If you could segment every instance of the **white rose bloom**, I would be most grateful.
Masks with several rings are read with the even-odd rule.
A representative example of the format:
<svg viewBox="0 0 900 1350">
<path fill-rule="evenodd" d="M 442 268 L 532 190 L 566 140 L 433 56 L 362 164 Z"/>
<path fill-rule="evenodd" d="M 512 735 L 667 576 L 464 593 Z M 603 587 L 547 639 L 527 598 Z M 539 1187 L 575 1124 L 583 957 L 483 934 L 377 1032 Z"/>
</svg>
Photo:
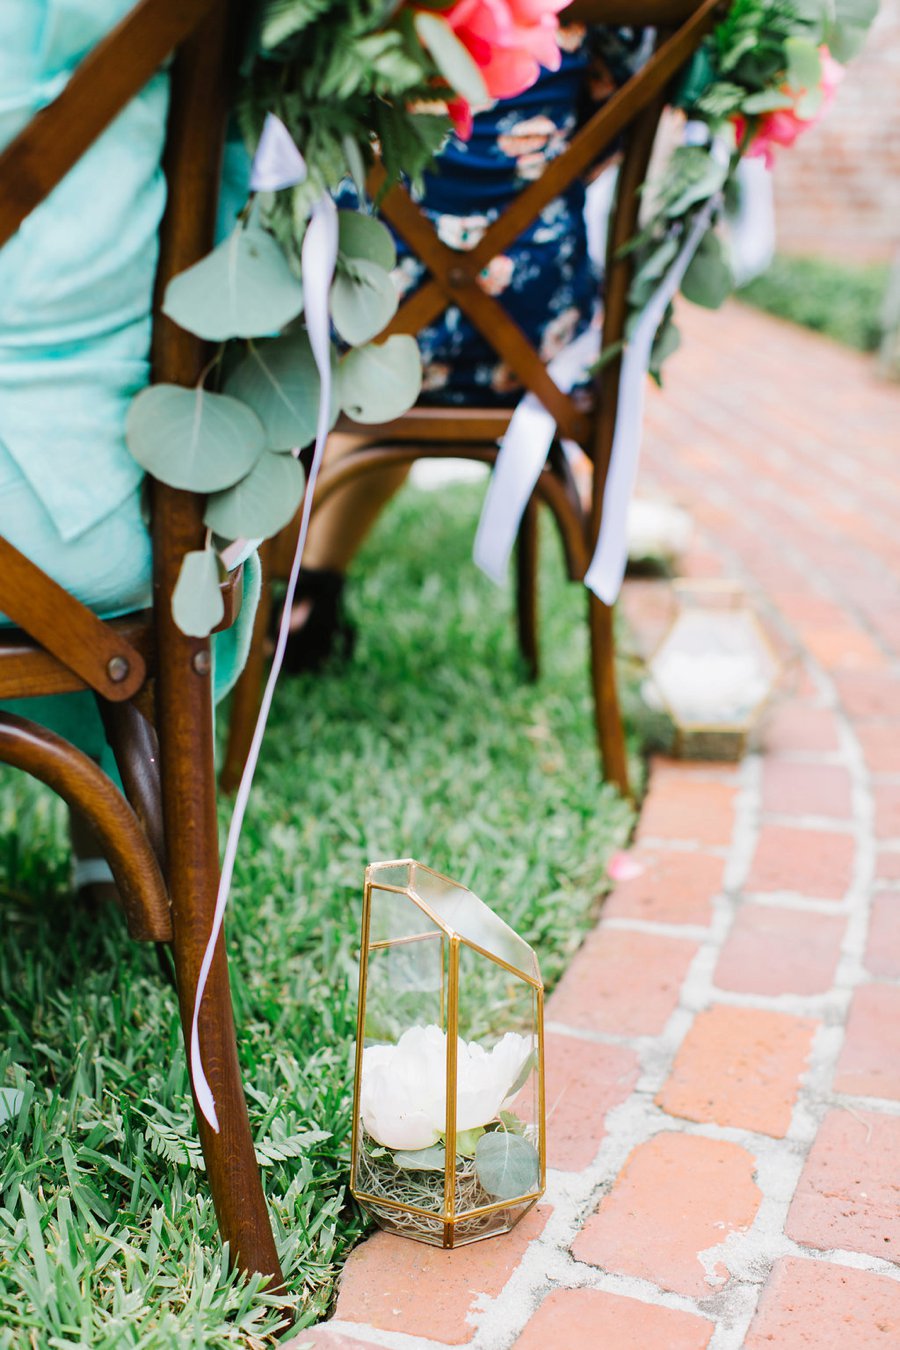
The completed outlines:
<svg viewBox="0 0 900 1350">
<path fill-rule="evenodd" d="M 444 1132 L 446 1121 L 446 1035 L 437 1025 L 410 1028 L 395 1045 L 374 1045 L 364 1050 L 361 1080 L 360 1111 L 365 1130 L 377 1142 L 392 1149 L 417 1150 L 432 1146 Z M 509 1032 L 489 1051 L 477 1042 L 458 1041 L 457 1078 L 457 1131 L 464 1131 L 482 1126 L 493 1120 L 510 1100 L 533 1049 L 532 1038 Z"/>
</svg>

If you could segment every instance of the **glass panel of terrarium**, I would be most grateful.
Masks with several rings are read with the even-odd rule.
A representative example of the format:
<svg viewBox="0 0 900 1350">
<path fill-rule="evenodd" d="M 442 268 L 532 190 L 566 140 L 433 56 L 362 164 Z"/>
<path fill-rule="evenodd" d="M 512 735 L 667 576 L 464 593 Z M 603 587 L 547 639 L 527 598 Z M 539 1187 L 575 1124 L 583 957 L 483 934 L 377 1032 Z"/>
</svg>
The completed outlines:
<svg viewBox="0 0 900 1350">
<path fill-rule="evenodd" d="M 469 942 L 482 948 L 496 958 L 532 979 L 539 979 L 536 957 L 527 943 L 468 888 L 441 876 L 418 863 L 413 866 L 412 885 L 414 890 L 430 908 L 439 922 Z"/>
<path fill-rule="evenodd" d="M 371 886 L 370 895 L 369 944 L 414 939 L 426 934 L 439 934 L 441 930 L 409 894 Z"/>
<path fill-rule="evenodd" d="M 373 885 L 407 888 L 410 883 L 412 862 L 407 859 L 401 860 L 371 863 L 366 870 L 366 881 Z"/>
<path fill-rule="evenodd" d="M 541 1186 L 541 1097 L 538 1064 L 538 993 L 532 985 L 468 946 L 460 944 L 459 955 L 457 1104 L 456 1216 L 486 1209 L 506 1210 L 506 1203 L 534 1194 Z M 467 1241 L 480 1234 L 476 1215 L 464 1230 Z M 485 1232 L 497 1222 L 484 1214 Z"/>
<path fill-rule="evenodd" d="M 775 674 L 774 661 L 764 644 L 752 615 L 746 611 L 720 612 L 692 608 L 682 613 L 652 663 L 653 675 L 677 722 L 683 727 L 746 726 L 767 696 Z"/>
</svg>

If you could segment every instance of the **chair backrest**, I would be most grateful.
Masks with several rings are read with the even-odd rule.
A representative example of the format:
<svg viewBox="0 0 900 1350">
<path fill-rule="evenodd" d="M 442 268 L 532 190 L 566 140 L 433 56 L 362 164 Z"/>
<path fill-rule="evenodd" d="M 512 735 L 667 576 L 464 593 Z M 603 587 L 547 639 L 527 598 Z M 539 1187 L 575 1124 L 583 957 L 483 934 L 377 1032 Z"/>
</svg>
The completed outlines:
<svg viewBox="0 0 900 1350">
<path fill-rule="evenodd" d="M 594 435 L 593 422 L 553 380 L 539 354 L 501 304 L 477 283 L 482 268 L 511 245 L 548 205 L 599 160 L 617 138 L 623 135 L 625 143 L 614 222 L 610 235 L 605 286 L 603 347 L 613 346 L 621 340 L 631 271 L 630 259 L 618 257 L 619 248 L 634 232 L 638 206 L 638 190 L 645 177 L 652 145 L 668 87 L 712 25 L 720 0 L 578 0 L 562 17 L 585 22 L 649 25 L 678 23 L 675 29 L 661 28 L 653 56 L 580 129 L 565 150 L 549 162 L 540 177 L 523 189 L 469 252 L 451 249 L 438 238 L 431 224 L 402 186 L 386 194 L 380 211 L 432 275 L 402 304 L 386 332 L 414 334 L 437 318 L 448 306 L 456 304 L 495 352 L 511 368 L 525 388 L 534 392 L 553 416 L 561 434 L 590 450 Z M 374 174 L 374 187 L 384 182 L 383 170 Z"/>
<path fill-rule="evenodd" d="M 58 97 L 28 123 L 0 155 L 0 248 L 176 48 L 181 50 L 174 68 L 166 167 L 170 193 L 161 235 L 158 287 L 202 256 L 212 243 L 227 102 L 227 74 L 235 35 L 234 4 L 228 0 L 141 0 L 81 62 Z M 86 685 L 113 702 L 132 697 L 146 675 L 144 657 L 119 626 L 104 622 L 0 537 L 0 610 Z M 170 600 L 184 552 L 200 546 L 204 533 L 201 498 L 154 484 L 153 520 L 155 607 L 164 630 L 171 624 Z M 183 384 L 195 382 L 205 356 L 202 342 L 157 314 L 153 338 L 154 378 Z M 53 673 L 37 667 L 33 692 L 53 692 L 40 684 Z"/>
</svg>

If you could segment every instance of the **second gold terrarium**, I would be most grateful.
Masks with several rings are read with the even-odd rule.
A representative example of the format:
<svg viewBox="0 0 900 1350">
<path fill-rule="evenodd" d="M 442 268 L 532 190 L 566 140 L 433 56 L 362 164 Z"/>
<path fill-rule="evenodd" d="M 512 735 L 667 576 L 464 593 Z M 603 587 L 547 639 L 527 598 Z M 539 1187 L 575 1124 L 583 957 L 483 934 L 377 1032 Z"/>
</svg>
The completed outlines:
<svg viewBox="0 0 900 1350">
<path fill-rule="evenodd" d="M 545 1185 L 543 991 L 536 956 L 526 942 L 465 887 L 412 860 L 374 863 L 366 871 L 362 934 L 351 1178 L 351 1191 L 385 1229 L 442 1247 L 455 1247 L 508 1231 L 540 1197 Z"/>
<path fill-rule="evenodd" d="M 737 584 L 715 580 L 678 580 L 672 585 L 678 607 L 677 616 L 650 661 L 651 688 L 644 693 L 651 706 L 662 706 L 670 715 L 676 731 L 675 753 L 685 758 L 736 761 L 745 753 L 749 736 L 774 691 L 780 668 L 779 660 L 743 590 Z"/>
</svg>

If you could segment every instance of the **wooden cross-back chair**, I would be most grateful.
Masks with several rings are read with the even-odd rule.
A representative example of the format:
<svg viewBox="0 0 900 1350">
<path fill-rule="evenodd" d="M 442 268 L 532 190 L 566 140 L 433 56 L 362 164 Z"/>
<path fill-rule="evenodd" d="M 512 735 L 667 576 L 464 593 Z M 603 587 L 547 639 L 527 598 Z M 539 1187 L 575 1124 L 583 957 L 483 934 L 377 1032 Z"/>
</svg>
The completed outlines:
<svg viewBox="0 0 900 1350">
<path fill-rule="evenodd" d="M 202 498 L 154 483 L 152 510 L 154 570 L 152 610 L 105 623 L 0 537 L 0 612 L 17 627 L 0 628 L 0 700 L 90 690 L 98 702 L 125 788 L 124 797 L 91 759 L 47 729 L 15 715 L 0 713 L 0 760 L 48 784 L 92 825 L 114 873 L 132 938 L 172 946 L 182 1022 L 188 1040 L 198 971 L 211 928 L 219 871 L 209 640 L 188 638 L 172 623 L 171 598 L 183 554 L 203 545 Z M 212 244 L 228 93 L 240 6 L 228 0 L 140 0 L 117 27 L 84 59 L 57 100 L 37 115 L 0 156 L 0 247 L 164 61 L 176 49 L 166 166 L 170 194 L 162 232 L 158 287 L 207 252 Z M 198 1111 L 198 1125 L 220 1231 L 238 1267 L 271 1276 L 270 1287 L 281 1288 L 281 1274 L 258 1171 L 240 1076 L 225 947 L 219 939 L 200 1016 L 200 1042 L 206 1071 L 216 1100 L 221 1133 L 215 1134 Z M 203 344 L 156 313 L 152 352 L 153 378 L 191 386 L 207 360 Z M 226 626 L 232 621 L 240 600 L 238 578 L 226 584 Z"/>
<path fill-rule="evenodd" d="M 659 119 L 673 81 L 713 23 L 722 0 L 577 0 L 562 16 L 564 21 L 659 26 L 655 54 L 579 130 L 567 148 L 547 165 L 541 177 L 521 191 L 470 252 L 452 250 L 439 239 L 431 223 L 402 187 L 395 187 L 380 204 L 380 212 L 429 271 L 430 277 L 403 303 L 383 335 L 414 334 L 456 304 L 525 387 L 535 393 L 556 421 L 558 437 L 523 518 L 517 546 L 517 602 L 519 643 L 532 676 L 537 674 L 537 502 L 549 506 L 560 528 L 569 577 L 582 581 L 598 535 L 617 407 L 619 360 L 611 357 L 595 385 L 589 408 L 558 389 L 537 351 L 498 300 L 487 294 L 477 279 L 486 265 L 518 238 L 548 204 L 600 160 L 619 137 L 624 143 L 609 241 L 604 286 L 602 350 L 618 347 L 624 332 L 634 262 L 619 249 L 636 232 L 640 189 L 645 179 Z M 418 405 L 393 423 L 365 428 L 342 419 L 337 429 L 364 436 L 359 446 L 322 470 L 316 491 L 313 513 L 341 488 L 375 470 L 428 458 L 463 457 L 492 464 L 513 411 L 509 409 Z M 604 777 L 628 793 L 628 768 L 616 686 L 612 611 L 589 592 L 588 611 L 595 718 Z M 222 785 L 233 788 L 245 760 L 259 699 L 268 602 L 261 604 L 251 655 L 235 693 Z M 585 509 L 558 440 L 571 439 L 586 451 L 593 463 L 592 499 Z M 266 572 L 277 580 L 287 576 L 296 536 L 294 523 L 264 553 Z M 376 168 L 370 185 L 374 194 L 385 180 Z"/>
</svg>

